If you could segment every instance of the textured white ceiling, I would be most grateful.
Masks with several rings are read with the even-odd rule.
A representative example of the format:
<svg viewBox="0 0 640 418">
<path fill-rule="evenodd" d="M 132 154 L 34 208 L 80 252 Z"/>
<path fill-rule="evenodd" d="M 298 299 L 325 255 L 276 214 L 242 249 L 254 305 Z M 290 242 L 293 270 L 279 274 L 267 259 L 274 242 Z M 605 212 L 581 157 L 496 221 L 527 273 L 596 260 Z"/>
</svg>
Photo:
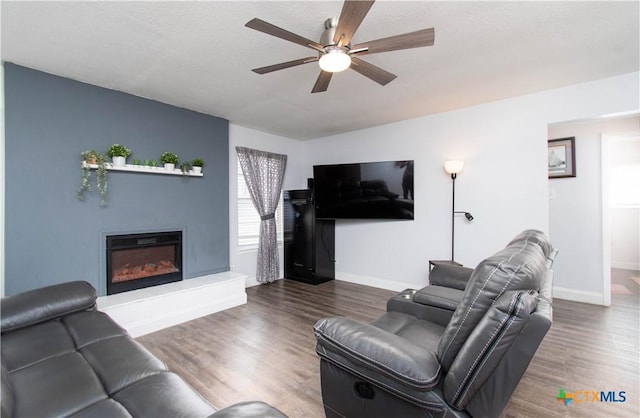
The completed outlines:
<svg viewBox="0 0 640 418">
<path fill-rule="evenodd" d="M 254 16 L 313 40 L 319 40 L 325 18 L 339 15 L 343 3 L 310 1 L 122 2 L 45 2 L 1 1 L 2 60 L 100 86 L 129 93 L 224 118 L 236 124 L 296 139 L 311 139 L 557 87 L 639 70 L 639 1 L 481 2 L 377 1 L 354 36 L 354 44 L 429 27 L 435 27 L 435 46 L 370 55 L 362 58 L 399 76 L 384 88 L 352 70 L 334 75 L 327 93 L 309 94 L 319 72 L 316 62 L 264 75 L 253 74 L 250 69 L 313 55 L 313 50 L 243 27 Z"/>
</svg>

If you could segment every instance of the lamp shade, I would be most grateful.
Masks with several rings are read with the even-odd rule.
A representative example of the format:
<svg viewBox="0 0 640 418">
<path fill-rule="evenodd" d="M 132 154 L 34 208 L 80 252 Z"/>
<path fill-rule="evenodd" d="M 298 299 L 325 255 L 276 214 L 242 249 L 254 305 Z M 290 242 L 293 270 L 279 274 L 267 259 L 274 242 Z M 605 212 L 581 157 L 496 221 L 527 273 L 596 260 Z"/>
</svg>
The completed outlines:
<svg viewBox="0 0 640 418">
<path fill-rule="evenodd" d="M 449 160 L 444 163 L 444 167 L 446 172 L 450 174 L 457 174 L 461 172 L 464 166 L 464 161 L 460 160 Z"/>
<path fill-rule="evenodd" d="M 329 72 L 338 72 L 346 70 L 350 66 L 351 62 L 350 56 L 341 49 L 337 48 L 329 48 L 325 54 L 320 57 L 319 61 L 319 65 L 322 70 Z"/>
</svg>

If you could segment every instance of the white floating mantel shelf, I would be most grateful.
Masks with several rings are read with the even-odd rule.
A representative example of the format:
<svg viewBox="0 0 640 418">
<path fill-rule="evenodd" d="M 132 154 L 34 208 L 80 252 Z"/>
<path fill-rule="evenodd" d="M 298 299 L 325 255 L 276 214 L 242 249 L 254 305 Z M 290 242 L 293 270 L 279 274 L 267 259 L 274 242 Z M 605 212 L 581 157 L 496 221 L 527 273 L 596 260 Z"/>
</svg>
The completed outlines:
<svg viewBox="0 0 640 418">
<path fill-rule="evenodd" d="M 148 174 L 154 174 L 175 175 L 193 177 L 203 177 L 203 173 L 195 173 L 191 171 L 185 173 L 180 169 L 167 170 L 163 167 L 154 167 L 138 165 L 127 164 L 123 166 L 115 166 L 111 163 L 107 163 L 106 166 L 107 170 L 115 171 L 134 172 Z M 82 164 L 87 166 L 92 169 L 96 169 L 99 167 L 95 164 L 88 164 L 84 162 Z"/>
</svg>

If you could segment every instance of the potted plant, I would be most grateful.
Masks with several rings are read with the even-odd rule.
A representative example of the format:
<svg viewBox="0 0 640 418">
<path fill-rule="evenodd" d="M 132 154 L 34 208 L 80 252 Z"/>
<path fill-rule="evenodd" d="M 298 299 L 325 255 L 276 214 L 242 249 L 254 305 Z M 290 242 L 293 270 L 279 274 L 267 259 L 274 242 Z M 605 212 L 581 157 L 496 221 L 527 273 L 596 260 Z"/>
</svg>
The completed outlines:
<svg viewBox="0 0 640 418">
<path fill-rule="evenodd" d="M 178 164 L 179 160 L 177 155 L 171 152 L 163 152 L 160 158 L 160 162 L 164 164 L 164 168 L 167 170 L 174 170 L 176 165 Z"/>
<path fill-rule="evenodd" d="M 91 171 L 94 167 L 96 170 L 96 188 L 101 198 L 100 203 L 101 207 L 106 205 L 106 196 L 108 183 L 107 178 L 108 173 L 107 168 L 108 157 L 105 155 L 94 150 L 81 152 L 82 160 L 81 169 L 82 175 L 81 184 L 78 189 L 77 193 L 77 197 L 80 201 L 84 201 L 85 197 L 84 193 L 92 190 L 91 183 Z"/>
<path fill-rule="evenodd" d="M 199 158 L 195 158 L 191 163 L 191 164 L 193 167 L 193 172 L 196 173 L 201 173 L 204 166 L 205 165 L 203 160 Z"/>
<path fill-rule="evenodd" d="M 114 144 L 108 148 L 108 154 L 112 159 L 114 166 L 124 166 L 126 163 L 126 158 L 131 154 L 131 150 L 122 145 L 118 144 Z"/>
<path fill-rule="evenodd" d="M 94 150 L 89 150 L 87 151 L 83 151 L 81 154 L 83 163 L 86 164 L 96 165 L 98 160 L 98 152 Z"/>
</svg>

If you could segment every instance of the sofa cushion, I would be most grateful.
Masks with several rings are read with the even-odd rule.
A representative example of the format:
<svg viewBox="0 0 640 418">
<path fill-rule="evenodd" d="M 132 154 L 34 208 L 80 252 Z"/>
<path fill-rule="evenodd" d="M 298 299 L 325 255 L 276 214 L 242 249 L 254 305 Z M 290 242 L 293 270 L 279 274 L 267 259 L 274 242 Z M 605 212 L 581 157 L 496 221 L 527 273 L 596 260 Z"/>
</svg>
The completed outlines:
<svg viewBox="0 0 640 418">
<path fill-rule="evenodd" d="M 177 375 L 169 372 L 165 372 L 149 376 L 123 389 L 114 395 L 113 399 L 122 404 L 133 417 L 170 417 L 174 418 L 185 417 L 205 417 L 215 412 L 214 408 Z"/>
<path fill-rule="evenodd" d="M 154 374 L 167 371 L 166 366 L 137 342 L 127 336 L 121 336 L 106 339 L 83 347 L 80 352 L 90 364 L 101 381 L 107 393 L 111 395 L 125 387 Z"/>
<path fill-rule="evenodd" d="M 439 343 L 438 350 L 438 356 L 444 370 L 448 371 L 463 345 L 491 305 L 504 293 L 510 290 L 522 290 L 539 289 L 546 273 L 547 250 L 551 247 L 546 238 L 540 231 L 529 230 L 520 234 L 504 249 L 481 262 L 474 270 L 469 280 L 461 303 L 454 313 Z"/>
<path fill-rule="evenodd" d="M 314 332 L 317 338 L 316 351 L 322 359 L 345 368 L 355 375 L 363 379 L 420 405 L 428 406 L 437 403 L 432 391 L 438 384 L 441 368 L 434 353 L 404 338 L 386 331 L 370 324 L 366 324 L 342 317 L 320 319 L 314 326 Z"/>
<path fill-rule="evenodd" d="M 538 292 L 532 291 L 509 291 L 503 294 L 487 312 L 478 325 L 473 331 L 456 358 L 444 380 L 443 391 L 446 399 L 451 405 L 460 410 L 464 409 L 467 403 L 491 375 L 497 366 L 527 323 L 537 304 Z"/>
<path fill-rule="evenodd" d="M 11 331 L 60 317 L 73 312 L 83 311 L 94 307 L 96 302 L 96 291 L 88 282 L 76 281 L 46 287 L 3 298 L 0 307 L 0 327 L 2 333 Z"/>
<path fill-rule="evenodd" d="M 399 312 L 387 312 L 370 324 L 374 326 L 404 338 L 409 341 L 419 346 L 423 347 L 426 351 L 436 352 L 437 348 L 437 344 L 444 330 L 444 327 L 428 321 L 418 319 L 411 315 Z"/>
<path fill-rule="evenodd" d="M 10 373 L 50 358 L 54 358 L 66 354 L 71 353 L 75 351 L 75 346 L 73 340 L 68 333 L 66 327 L 58 320 L 53 320 L 8 333 L 2 334 L 2 354 L 6 363 L 7 370 Z"/>
<path fill-rule="evenodd" d="M 100 381 L 87 361 L 78 352 L 71 352 L 39 362 L 11 373 L 10 376 L 15 395 L 15 417 L 25 417 L 66 416 L 85 408 L 107 397 Z"/>
<path fill-rule="evenodd" d="M 74 341 L 75 347 L 80 348 L 92 343 L 109 338 L 119 336 L 128 336 L 127 332 L 116 323 L 106 314 L 100 311 L 85 311 L 65 316 L 61 321 L 65 326 L 68 333 Z"/>
<path fill-rule="evenodd" d="M 342 317 L 320 319 L 314 326 L 314 331 L 317 337 L 316 351 L 323 358 L 343 364 L 350 364 L 352 370 L 367 376 L 371 378 L 381 385 L 387 385 L 393 382 L 420 391 L 428 390 L 434 387 L 439 377 L 440 367 L 434 355 L 420 347 L 403 338 L 385 331 L 377 327 Z"/>
</svg>

